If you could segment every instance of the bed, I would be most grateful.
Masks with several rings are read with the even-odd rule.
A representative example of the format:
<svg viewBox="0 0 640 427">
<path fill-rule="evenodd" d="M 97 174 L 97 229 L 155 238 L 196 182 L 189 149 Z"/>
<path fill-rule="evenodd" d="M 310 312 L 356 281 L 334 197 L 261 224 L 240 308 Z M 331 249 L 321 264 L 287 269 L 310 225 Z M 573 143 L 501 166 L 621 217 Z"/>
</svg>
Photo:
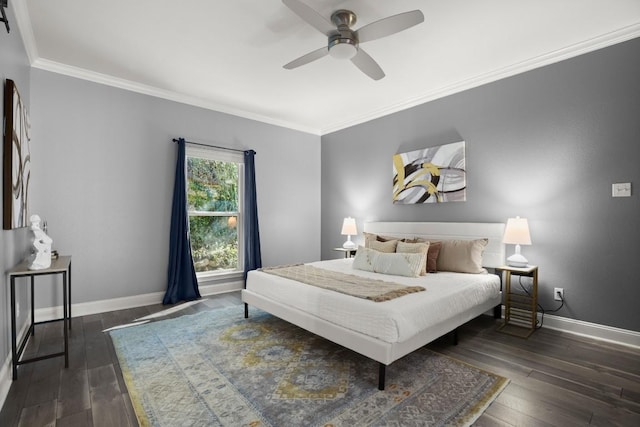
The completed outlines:
<svg viewBox="0 0 640 427">
<path fill-rule="evenodd" d="M 365 222 L 364 231 L 370 235 L 405 239 L 435 241 L 473 241 L 479 239 L 487 239 L 482 255 L 482 264 L 489 272 L 477 274 L 441 271 L 418 277 L 403 277 L 353 269 L 353 259 L 340 259 L 308 263 L 313 267 L 373 279 L 388 281 L 407 286 L 421 286 L 427 290 L 382 302 L 376 302 L 309 285 L 262 271 L 252 271 L 248 274 L 246 288 L 242 290 L 242 299 L 245 304 L 245 317 L 249 316 L 249 305 L 258 308 L 378 362 L 379 366 L 378 388 L 383 391 L 385 384 L 386 366 L 447 333 L 455 332 L 457 328 L 472 319 L 493 309 L 494 316 L 499 317 L 502 298 L 500 278 L 489 271 L 504 264 L 505 251 L 503 242 L 504 224 L 497 223 Z"/>
</svg>

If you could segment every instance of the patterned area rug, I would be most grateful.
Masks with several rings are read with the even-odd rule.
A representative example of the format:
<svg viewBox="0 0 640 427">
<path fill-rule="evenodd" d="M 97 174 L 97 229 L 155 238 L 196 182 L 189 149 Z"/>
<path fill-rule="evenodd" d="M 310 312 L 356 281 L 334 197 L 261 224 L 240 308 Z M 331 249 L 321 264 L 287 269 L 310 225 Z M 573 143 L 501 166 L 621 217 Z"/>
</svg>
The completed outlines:
<svg viewBox="0 0 640 427">
<path fill-rule="evenodd" d="M 256 309 L 252 308 L 250 319 L 243 319 L 243 308 L 239 306 L 208 311 L 116 330 L 110 332 L 134 408 L 141 426 L 426 426 L 471 425 L 508 384 L 506 379 L 423 348 L 395 362 L 387 368 L 386 391 L 377 390 L 378 363 Z"/>
</svg>

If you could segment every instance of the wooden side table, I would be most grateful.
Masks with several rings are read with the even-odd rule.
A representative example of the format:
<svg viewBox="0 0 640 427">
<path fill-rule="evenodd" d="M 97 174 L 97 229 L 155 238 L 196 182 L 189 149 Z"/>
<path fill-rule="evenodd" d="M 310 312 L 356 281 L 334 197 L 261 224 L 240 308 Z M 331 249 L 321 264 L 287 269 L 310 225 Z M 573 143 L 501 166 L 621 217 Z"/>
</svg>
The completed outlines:
<svg viewBox="0 0 640 427">
<path fill-rule="evenodd" d="M 496 269 L 500 274 L 504 273 L 504 296 L 505 314 L 504 323 L 500 326 L 499 330 L 506 333 L 526 338 L 530 336 L 535 330 L 537 325 L 537 305 L 538 283 L 538 267 L 532 265 L 525 267 L 519 267 L 503 266 Z M 531 292 L 513 292 L 511 284 L 512 276 L 522 276 L 531 277 L 533 281 Z"/>
<path fill-rule="evenodd" d="M 71 256 L 61 256 L 56 259 L 53 259 L 50 267 L 46 269 L 36 270 L 29 270 L 26 261 L 19 264 L 7 272 L 10 278 L 11 310 L 11 324 L 13 380 L 17 380 L 17 369 L 18 365 L 55 357 L 65 356 L 65 368 L 68 368 L 68 329 L 71 329 Z M 34 286 L 35 276 L 50 275 L 62 274 L 63 298 L 63 318 L 52 321 L 64 321 L 64 351 L 45 355 L 23 360 L 20 359 L 27 343 L 29 336 L 34 336 L 35 332 L 35 325 L 47 322 L 35 322 L 34 299 L 35 301 Z M 16 306 L 15 295 L 16 277 L 30 277 L 31 299 L 31 324 L 20 345 L 18 345 L 18 339 L 16 329 Z"/>
<path fill-rule="evenodd" d="M 357 249 L 350 249 L 339 247 L 335 248 L 333 248 L 334 251 L 343 252 L 345 257 L 345 258 L 349 258 L 354 257 L 357 251 Z"/>
</svg>

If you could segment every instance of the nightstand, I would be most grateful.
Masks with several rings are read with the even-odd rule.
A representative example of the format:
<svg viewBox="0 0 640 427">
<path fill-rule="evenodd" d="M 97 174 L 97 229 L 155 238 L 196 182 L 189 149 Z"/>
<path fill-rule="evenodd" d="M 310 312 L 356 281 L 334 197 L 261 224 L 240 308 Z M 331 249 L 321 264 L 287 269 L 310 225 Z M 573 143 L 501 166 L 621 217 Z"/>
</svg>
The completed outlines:
<svg viewBox="0 0 640 427">
<path fill-rule="evenodd" d="M 537 305 L 538 283 L 538 267 L 532 265 L 525 267 L 520 267 L 504 266 L 496 268 L 496 272 L 500 272 L 501 278 L 504 272 L 504 300 L 505 312 L 504 323 L 499 328 L 500 331 L 525 338 L 530 336 L 535 331 L 537 324 Z M 513 276 L 522 276 L 531 277 L 533 281 L 530 292 L 526 292 L 519 287 L 512 289 L 511 282 Z"/>
<path fill-rule="evenodd" d="M 334 251 L 342 252 L 344 253 L 344 257 L 347 258 L 354 257 L 357 251 L 357 249 L 350 249 L 339 247 L 337 248 L 333 248 Z"/>
</svg>

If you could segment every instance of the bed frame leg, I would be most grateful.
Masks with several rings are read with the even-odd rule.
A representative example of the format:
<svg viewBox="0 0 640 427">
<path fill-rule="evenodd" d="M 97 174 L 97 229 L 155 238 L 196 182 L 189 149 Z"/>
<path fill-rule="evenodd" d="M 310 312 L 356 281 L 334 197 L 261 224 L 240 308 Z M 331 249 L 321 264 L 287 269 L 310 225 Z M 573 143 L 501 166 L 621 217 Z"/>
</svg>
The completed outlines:
<svg viewBox="0 0 640 427">
<path fill-rule="evenodd" d="M 245 303 L 244 306 L 244 317 L 245 319 L 249 318 L 249 307 L 247 303 Z"/>
<path fill-rule="evenodd" d="M 385 389 L 385 383 L 386 365 L 380 362 L 379 363 L 379 380 L 378 389 L 382 391 L 383 390 Z"/>
<path fill-rule="evenodd" d="M 494 307 L 494 316 L 493 314 L 494 319 L 500 319 L 502 316 L 502 306 L 503 305 L 499 304 Z"/>
</svg>

